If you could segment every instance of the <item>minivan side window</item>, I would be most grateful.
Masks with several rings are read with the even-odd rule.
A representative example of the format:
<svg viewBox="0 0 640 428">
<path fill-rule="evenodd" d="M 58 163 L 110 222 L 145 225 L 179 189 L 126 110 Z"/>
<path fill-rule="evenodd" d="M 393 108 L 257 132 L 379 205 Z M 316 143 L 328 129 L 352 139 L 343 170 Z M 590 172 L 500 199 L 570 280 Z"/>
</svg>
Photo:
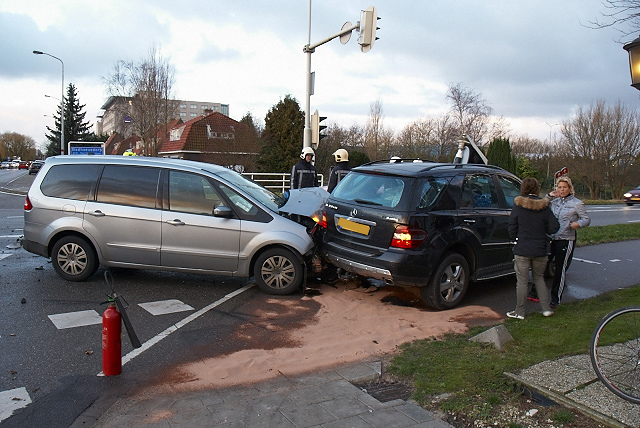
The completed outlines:
<svg viewBox="0 0 640 428">
<path fill-rule="evenodd" d="M 169 210 L 188 213 L 212 215 L 215 208 L 224 204 L 217 191 L 205 177 L 199 175 L 177 171 L 170 171 L 169 180 Z"/>
<path fill-rule="evenodd" d="M 40 189 L 45 196 L 76 200 L 86 201 L 95 182 L 101 166 L 96 164 L 74 164 L 70 165 L 56 165 L 51 167 L 48 171 L 46 176 L 41 184 Z"/>
<path fill-rule="evenodd" d="M 135 166 L 121 165 L 106 165 L 98 186 L 97 195 L 97 201 L 101 203 L 106 203 L 146 208 L 156 208 L 157 195 L 160 172 L 160 168 L 151 168 Z"/>
</svg>

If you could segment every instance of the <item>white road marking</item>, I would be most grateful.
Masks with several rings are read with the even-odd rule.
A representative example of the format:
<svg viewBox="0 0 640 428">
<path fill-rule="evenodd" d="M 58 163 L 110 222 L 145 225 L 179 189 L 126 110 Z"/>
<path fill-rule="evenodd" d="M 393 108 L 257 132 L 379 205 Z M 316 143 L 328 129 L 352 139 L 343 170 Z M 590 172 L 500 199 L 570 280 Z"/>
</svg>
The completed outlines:
<svg viewBox="0 0 640 428">
<path fill-rule="evenodd" d="M 601 263 L 593 261 L 577 258 L 574 257 L 573 260 L 590 264 L 595 264 L 600 265 Z"/>
<path fill-rule="evenodd" d="M 138 305 L 153 315 L 161 315 L 178 312 L 194 310 L 194 308 L 189 305 L 184 303 L 179 300 L 173 299 L 168 300 L 158 301 L 155 302 L 141 303 Z"/>
<path fill-rule="evenodd" d="M 2 260 L 12 255 L 11 253 L 3 253 L 5 254 L 0 254 L 0 260 Z"/>
<path fill-rule="evenodd" d="M 629 220 L 626 222 L 631 223 L 633 223 L 640 222 L 640 220 Z"/>
<path fill-rule="evenodd" d="M 32 402 L 32 401 L 25 387 L 13 389 L 4 391 L 0 391 L 0 422 L 10 417 L 14 411 L 25 407 Z"/>
<path fill-rule="evenodd" d="M 24 236 L 22 235 L 0 235 L 0 238 L 18 238 Z"/>
<path fill-rule="evenodd" d="M 153 346 L 171 334 L 212 309 L 253 287 L 256 283 L 251 283 L 237 290 L 228 294 L 222 298 L 208 305 L 166 329 L 146 342 L 139 348 L 134 349 L 122 358 L 122 366 Z M 97 376 L 105 376 L 101 371 Z"/>
<path fill-rule="evenodd" d="M 7 218 L 22 218 L 25 216 L 21 215 L 19 216 L 7 216 Z"/>
<path fill-rule="evenodd" d="M 84 311 L 79 311 L 59 314 L 49 315 L 48 317 L 58 329 L 63 329 L 84 326 L 93 325 L 102 323 L 102 317 L 94 310 L 88 310 Z"/>
<path fill-rule="evenodd" d="M 612 262 L 619 262 L 622 260 L 618 259 L 612 259 L 608 261 Z"/>
</svg>

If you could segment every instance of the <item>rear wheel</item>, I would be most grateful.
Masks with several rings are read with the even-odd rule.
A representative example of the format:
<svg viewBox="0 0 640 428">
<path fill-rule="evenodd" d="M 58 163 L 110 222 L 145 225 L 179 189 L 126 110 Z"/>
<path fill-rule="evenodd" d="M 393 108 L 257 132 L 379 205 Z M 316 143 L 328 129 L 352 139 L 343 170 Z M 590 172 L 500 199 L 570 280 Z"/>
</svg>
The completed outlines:
<svg viewBox="0 0 640 428">
<path fill-rule="evenodd" d="M 462 255 L 455 253 L 446 253 L 438 267 L 434 273 L 428 286 L 421 289 L 421 295 L 426 304 L 437 309 L 449 309 L 455 307 L 461 302 L 469 288 L 470 280 L 470 276 L 468 264 L 466 260 Z"/>
<path fill-rule="evenodd" d="M 262 253 L 256 260 L 254 268 L 254 277 L 259 287 L 268 294 L 283 295 L 291 294 L 298 289 L 302 283 L 304 275 L 304 264 L 293 252 L 284 248 L 273 248 Z"/>
<path fill-rule="evenodd" d="M 57 273 L 65 280 L 78 282 L 85 280 L 95 273 L 99 266 L 97 258 L 93 248 L 89 242 L 83 238 L 76 236 L 66 236 L 59 239 L 53 246 L 51 257 L 53 266 Z"/>
</svg>

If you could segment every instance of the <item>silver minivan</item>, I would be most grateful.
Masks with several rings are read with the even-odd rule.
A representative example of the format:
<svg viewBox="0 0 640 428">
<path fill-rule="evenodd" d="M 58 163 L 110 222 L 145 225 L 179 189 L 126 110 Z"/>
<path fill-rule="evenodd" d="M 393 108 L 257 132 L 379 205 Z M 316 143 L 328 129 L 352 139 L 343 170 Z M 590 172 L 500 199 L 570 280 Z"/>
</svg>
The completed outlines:
<svg viewBox="0 0 640 428">
<path fill-rule="evenodd" d="M 176 159 L 114 156 L 57 156 L 48 159 L 36 177 L 25 199 L 23 248 L 28 251 L 51 259 L 56 272 L 65 280 L 82 281 L 94 274 L 99 266 L 188 272 L 240 277 L 254 277 L 260 288 L 271 294 L 290 294 L 300 287 L 305 277 L 305 260 L 313 254 L 314 243 L 305 227 L 279 214 L 279 209 L 285 201 L 279 196 L 230 169 L 217 165 Z"/>
</svg>

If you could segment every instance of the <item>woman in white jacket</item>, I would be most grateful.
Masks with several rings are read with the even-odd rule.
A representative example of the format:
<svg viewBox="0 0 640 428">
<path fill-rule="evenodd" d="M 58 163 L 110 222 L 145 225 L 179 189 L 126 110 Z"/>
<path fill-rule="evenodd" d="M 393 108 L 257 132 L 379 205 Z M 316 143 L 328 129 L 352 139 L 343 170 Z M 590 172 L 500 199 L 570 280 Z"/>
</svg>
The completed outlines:
<svg viewBox="0 0 640 428">
<path fill-rule="evenodd" d="M 560 229 L 552 236 L 550 258 L 554 258 L 554 265 L 555 269 L 551 294 L 551 308 L 556 307 L 560 303 L 566 282 L 566 271 L 572 259 L 576 237 L 576 230 L 581 227 L 587 227 L 591 222 L 583 202 L 574 196 L 574 188 L 569 177 L 560 177 L 556 183 L 556 190 L 546 195 L 551 199 L 550 206 L 560 225 Z"/>
</svg>

